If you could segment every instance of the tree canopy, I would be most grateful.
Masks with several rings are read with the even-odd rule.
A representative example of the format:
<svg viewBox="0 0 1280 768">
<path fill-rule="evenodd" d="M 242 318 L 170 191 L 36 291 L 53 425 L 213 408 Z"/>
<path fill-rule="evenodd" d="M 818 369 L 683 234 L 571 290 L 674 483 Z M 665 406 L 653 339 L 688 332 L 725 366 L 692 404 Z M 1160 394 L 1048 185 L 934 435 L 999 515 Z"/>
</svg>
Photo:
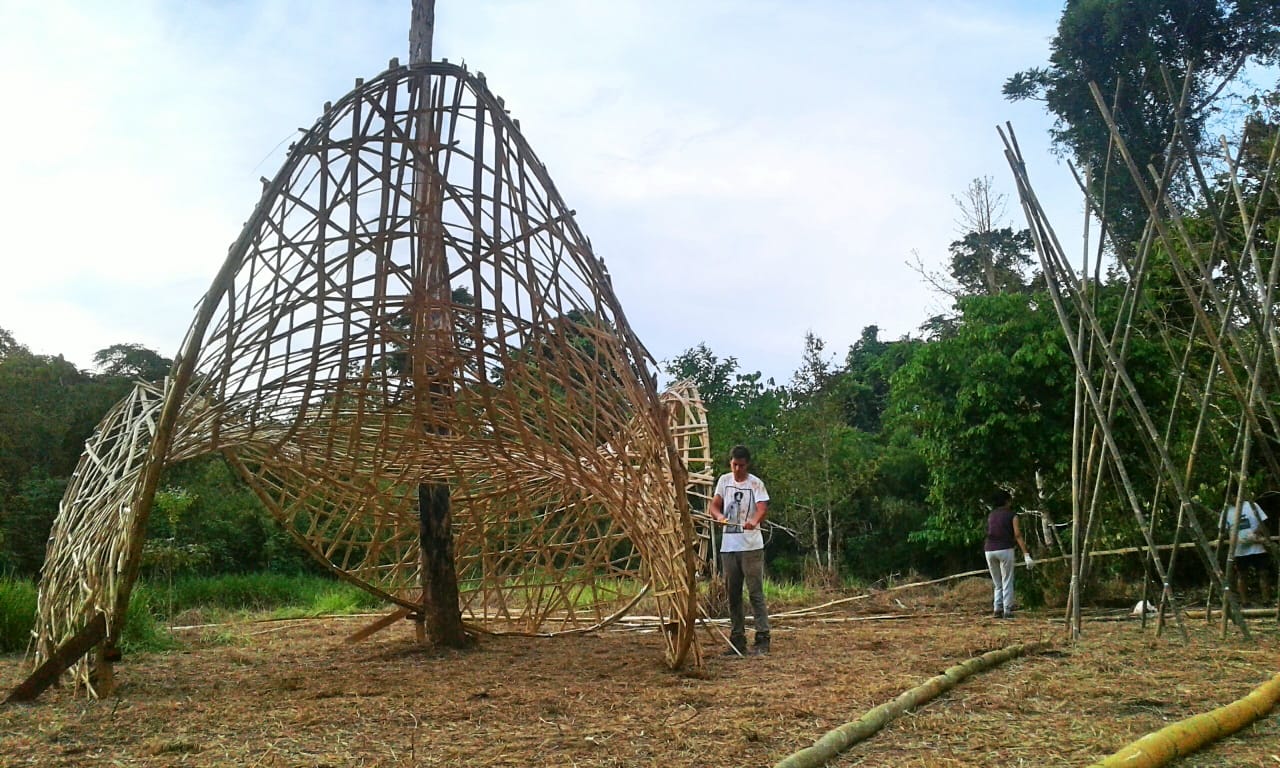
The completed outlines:
<svg viewBox="0 0 1280 768">
<path fill-rule="evenodd" d="M 1094 193 L 1107 204 L 1105 209 L 1122 250 L 1139 239 L 1147 210 L 1112 150 L 1110 134 L 1088 86 L 1095 82 L 1114 113 L 1115 122 L 1142 170 L 1149 162 L 1162 169 L 1174 132 L 1184 79 L 1188 86 L 1184 123 L 1191 145 L 1201 145 L 1207 123 L 1224 108 L 1222 101 L 1250 63 L 1272 66 L 1280 55 L 1280 5 L 1268 0 L 1067 0 L 1046 67 L 1033 67 L 1012 75 L 1002 89 L 1010 100 L 1039 99 L 1057 120 L 1051 134 L 1055 144 L 1081 166 L 1093 169 Z M 1111 159 L 1111 173 L 1103 173 Z"/>
<path fill-rule="evenodd" d="M 153 382 L 163 379 L 169 372 L 173 362 L 141 344 L 128 343 L 112 345 L 95 353 L 93 359 L 103 376 L 136 379 Z"/>
</svg>

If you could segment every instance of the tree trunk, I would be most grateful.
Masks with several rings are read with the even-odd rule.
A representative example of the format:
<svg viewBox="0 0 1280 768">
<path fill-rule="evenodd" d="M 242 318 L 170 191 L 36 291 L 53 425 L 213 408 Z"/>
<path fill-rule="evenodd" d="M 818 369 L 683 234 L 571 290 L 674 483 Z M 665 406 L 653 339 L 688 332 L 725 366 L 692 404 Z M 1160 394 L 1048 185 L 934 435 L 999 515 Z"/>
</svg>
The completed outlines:
<svg viewBox="0 0 1280 768">
<path fill-rule="evenodd" d="M 457 350 L 452 334 L 451 297 L 442 221 L 443 185 L 436 158 L 440 148 L 438 118 L 433 112 L 435 98 L 429 87 L 419 97 L 415 119 L 420 158 L 414 176 L 414 199 L 418 230 L 418 268 L 414 274 L 413 333 L 411 371 L 417 416 L 424 432 L 438 437 L 449 434 L 454 372 L 449 362 Z M 420 557 L 422 604 L 419 628 L 427 641 L 450 647 L 463 647 L 470 642 L 462 624 L 452 540 L 449 482 L 440 480 L 419 484 Z M 410 32 L 411 64 L 423 64 L 431 61 L 434 20 L 434 0 L 413 0 Z M 431 85 L 431 78 L 423 78 L 424 87 Z"/>
<path fill-rule="evenodd" d="M 818 516 L 815 510 L 811 510 L 810 518 L 812 530 L 813 552 L 817 566 L 821 568 L 823 567 L 821 542 L 818 521 Z"/>
<path fill-rule="evenodd" d="M 829 504 L 826 509 L 827 543 L 827 571 L 833 576 L 837 573 L 838 569 L 835 556 L 836 538 L 834 523 L 834 517 L 832 508 Z"/>
<path fill-rule="evenodd" d="M 471 642 L 462 624 L 451 528 L 451 505 L 448 485 L 441 483 L 423 483 L 419 487 L 420 549 L 422 557 L 423 614 L 422 618 L 428 640 L 436 644 L 454 648 L 466 647 Z"/>
</svg>

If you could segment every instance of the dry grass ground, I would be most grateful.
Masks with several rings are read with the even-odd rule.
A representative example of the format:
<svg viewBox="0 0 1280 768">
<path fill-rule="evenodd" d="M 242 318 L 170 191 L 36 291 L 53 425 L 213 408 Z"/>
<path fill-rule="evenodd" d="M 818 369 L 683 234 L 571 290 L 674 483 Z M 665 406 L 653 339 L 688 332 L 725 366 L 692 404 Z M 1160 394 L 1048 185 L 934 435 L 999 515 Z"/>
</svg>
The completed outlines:
<svg viewBox="0 0 1280 768">
<path fill-rule="evenodd" d="M 840 756 L 838 766 L 1084 766 L 1148 732 L 1238 698 L 1279 671 L 1280 633 L 1274 620 L 1253 621 L 1254 642 L 1244 641 L 1234 629 L 1225 641 L 1201 619 L 1187 621 L 1188 644 L 1172 628 L 1161 637 L 1131 621 L 1089 622 L 1079 643 L 1067 644 L 1062 624 L 1048 613 L 1028 612 L 1009 622 L 986 617 L 986 584 L 978 580 L 952 588 L 909 591 L 833 606 L 806 617 L 777 620 L 771 657 L 724 660 L 712 634 L 703 635 L 708 658 L 702 673 L 675 673 L 664 668 L 658 639 L 640 631 L 617 631 L 550 639 L 490 637 L 468 652 L 430 652 L 415 646 L 410 625 L 399 625 L 355 646 L 341 640 L 370 619 L 350 618 L 264 623 L 185 631 L 183 651 L 127 658 L 118 669 L 120 686 L 115 696 L 92 702 L 63 690 L 48 691 L 34 706 L 0 707 L 0 766 L 58 766 L 766 766 L 953 664 L 992 649 L 1031 640 L 1054 643 L 1052 650 L 979 674 Z M 1280 767 L 1280 711 L 1178 765 Z M 0 658 L 0 687 L 18 683 L 27 668 L 18 657 Z"/>
</svg>

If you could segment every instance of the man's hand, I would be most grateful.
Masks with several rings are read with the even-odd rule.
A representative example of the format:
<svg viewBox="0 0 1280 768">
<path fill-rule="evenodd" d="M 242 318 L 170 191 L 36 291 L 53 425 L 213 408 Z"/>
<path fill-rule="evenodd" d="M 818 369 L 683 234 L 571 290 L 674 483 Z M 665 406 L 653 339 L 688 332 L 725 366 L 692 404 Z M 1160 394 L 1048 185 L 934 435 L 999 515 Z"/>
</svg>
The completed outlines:
<svg viewBox="0 0 1280 768">
<path fill-rule="evenodd" d="M 755 530 L 758 525 L 754 520 L 748 519 L 743 525 L 743 530 Z"/>
<path fill-rule="evenodd" d="M 1029 554 L 1024 554 L 1024 561 L 1025 565 L 1028 570 L 1032 569 L 1034 565 L 1034 561 Z"/>
</svg>

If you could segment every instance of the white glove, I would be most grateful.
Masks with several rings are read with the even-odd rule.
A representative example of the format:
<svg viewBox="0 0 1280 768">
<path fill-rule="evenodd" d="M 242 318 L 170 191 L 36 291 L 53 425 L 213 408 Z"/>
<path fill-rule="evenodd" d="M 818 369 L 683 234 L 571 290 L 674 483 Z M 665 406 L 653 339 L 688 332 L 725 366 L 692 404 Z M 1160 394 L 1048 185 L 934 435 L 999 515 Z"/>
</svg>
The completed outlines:
<svg viewBox="0 0 1280 768">
<path fill-rule="evenodd" d="M 1024 554 L 1024 561 L 1025 565 L 1028 570 L 1032 569 L 1034 565 L 1034 562 L 1032 558 L 1029 554 Z"/>
</svg>

